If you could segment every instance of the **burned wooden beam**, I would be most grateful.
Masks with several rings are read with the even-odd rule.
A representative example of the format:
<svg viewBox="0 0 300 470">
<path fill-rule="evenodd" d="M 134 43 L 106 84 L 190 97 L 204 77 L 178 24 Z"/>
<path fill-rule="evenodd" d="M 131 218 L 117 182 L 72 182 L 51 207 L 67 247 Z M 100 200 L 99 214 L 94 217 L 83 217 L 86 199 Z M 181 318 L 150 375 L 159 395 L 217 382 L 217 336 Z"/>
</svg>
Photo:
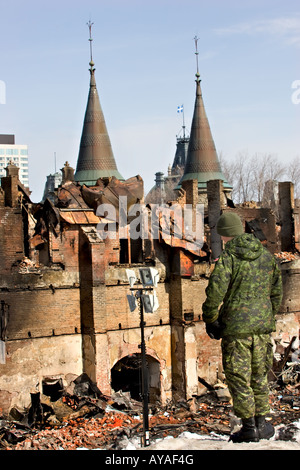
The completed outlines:
<svg viewBox="0 0 300 470">
<path fill-rule="evenodd" d="M 267 240 L 267 239 L 263 232 L 261 228 L 258 220 L 254 219 L 255 220 L 246 221 L 246 229 L 247 227 L 250 231 L 250 232 L 254 234 L 256 238 L 257 238 L 262 242 Z"/>
</svg>

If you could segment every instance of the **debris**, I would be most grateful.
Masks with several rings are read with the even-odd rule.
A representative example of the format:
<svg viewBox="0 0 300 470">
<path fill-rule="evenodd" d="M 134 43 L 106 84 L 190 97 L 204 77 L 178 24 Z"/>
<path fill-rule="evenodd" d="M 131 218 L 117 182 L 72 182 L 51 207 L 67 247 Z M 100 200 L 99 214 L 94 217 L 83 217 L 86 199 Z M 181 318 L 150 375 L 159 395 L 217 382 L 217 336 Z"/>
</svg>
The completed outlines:
<svg viewBox="0 0 300 470">
<path fill-rule="evenodd" d="M 229 391 L 227 387 L 225 388 L 217 388 L 216 390 L 216 394 L 217 396 L 220 400 L 229 401 L 231 400 L 231 396 Z"/>
<path fill-rule="evenodd" d="M 37 263 L 36 263 L 27 257 L 23 257 L 21 261 L 18 264 L 18 272 L 22 274 L 29 273 L 40 274 L 40 265 Z"/>
<path fill-rule="evenodd" d="M 0 449 L 13 450 L 57 450 L 98 449 L 113 450 L 126 448 L 130 440 L 141 439 L 143 431 L 142 403 L 132 399 L 129 392 L 118 391 L 110 396 L 105 396 L 86 374 L 77 377 L 64 389 L 60 380 L 48 378 L 43 381 L 43 393 L 36 392 L 31 394 L 32 403 L 27 413 L 15 408 L 11 410 L 9 420 L 0 419 Z M 180 436 L 184 432 L 194 433 L 200 436 L 221 435 L 225 438 L 231 433 L 234 423 L 231 401 L 226 384 L 220 381 L 214 386 L 207 384 L 207 392 L 200 396 L 194 396 L 188 400 L 170 400 L 163 407 L 161 403 L 149 404 L 149 431 L 151 440 Z M 279 427 L 276 439 L 293 441 L 299 430 L 297 422 L 300 418 L 300 362 L 289 362 L 287 359 L 280 373 L 273 377 L 270 399 L 272 411 L 270 417 L 272 424 Z M 282 374 L 292 374 L 293 379 L 284 382 Z M 283 348 L 282 358 L 289 356 Z"/>
<path fill-rule="evenodd" d="M 279 260 L 283 262 L 293 261 L 294 260 L 299 259 L 299 255 L 298 253 L 286 252 L 276 252 L 278 253 L 274 253 L 275 257 Z"/>
<path fill-rule="evenodd" d="M 282 373 L 283 370 L 287 362 L 292 349 L 292 346 L 296 339 L 296 335 L 295 337 L 294 335 L 290 341 L 289 345 L 285 348 L 283 352 L 282 359 L 278 361 L 277 366 L 275 372 L 278 371 L 276 372 Z"/>
</svg>

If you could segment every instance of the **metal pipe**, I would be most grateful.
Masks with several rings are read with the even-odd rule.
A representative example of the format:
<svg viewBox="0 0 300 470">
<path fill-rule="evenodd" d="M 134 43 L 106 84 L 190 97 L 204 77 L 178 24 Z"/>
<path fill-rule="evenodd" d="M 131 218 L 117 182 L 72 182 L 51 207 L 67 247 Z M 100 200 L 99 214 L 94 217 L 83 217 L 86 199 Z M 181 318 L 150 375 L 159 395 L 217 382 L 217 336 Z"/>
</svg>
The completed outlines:
<svg viewBox="0 0 300 470">
<path fill-rule="evenodd" d="M 142 395 L 143 409 L 143 427 L 142 446 L 146 447 L 150 445 L 149 436 L 149 420 L 148 403 L 149 403 L 148 399 L 149 389 L 148 372 L 146 356 L 146 350 L 144 330 L 145 323 L 144 320 L 144 315 L 143 304 L 141 294 L 142 296 L 142 289 L 140 292 L 140 317 L 141 339 L 141 343 L 142 373 L 142 392 L 141 397 Z"/>
</svg>

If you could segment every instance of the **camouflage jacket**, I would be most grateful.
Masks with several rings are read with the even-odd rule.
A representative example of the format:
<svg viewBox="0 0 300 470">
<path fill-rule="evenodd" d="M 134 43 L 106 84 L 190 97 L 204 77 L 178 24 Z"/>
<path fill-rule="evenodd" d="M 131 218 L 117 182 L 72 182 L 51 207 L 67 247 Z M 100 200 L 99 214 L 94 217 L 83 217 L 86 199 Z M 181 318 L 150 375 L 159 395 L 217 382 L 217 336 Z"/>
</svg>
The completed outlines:
<svg viewBox="0 0 300 470">
<path fill-rule="evenodd" d="M 281 274 L 275 258 L 252 234 L 243 234 L 226 243 L 225 248 L 217 262 L 211 275 L 206 290 L 206 299 L 202 307 L 203 319 L 206 323 L 211 323 L 217 320 L 222 324 L 223 329 L 222 336 L 242 337 L 246 335 L 269 333 L 275 330 L 275 316 L 279 309 L 282 298 L 282 287 Z M 222 305 L 219 312 L 219 306 Z"/>
</svg>

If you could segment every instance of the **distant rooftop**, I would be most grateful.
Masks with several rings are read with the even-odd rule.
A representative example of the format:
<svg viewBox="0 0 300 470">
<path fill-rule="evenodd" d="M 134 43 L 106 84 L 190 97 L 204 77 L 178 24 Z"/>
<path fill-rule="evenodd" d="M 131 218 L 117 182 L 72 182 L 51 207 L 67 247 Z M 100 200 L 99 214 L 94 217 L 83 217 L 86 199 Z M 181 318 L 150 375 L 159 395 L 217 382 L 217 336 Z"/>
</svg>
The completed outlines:
<svg viewBox="0 0 300 470">
<path fill-rule="evenodd" d="M 14 145 L 15 143 L 15 136 L 13 135 L 0 134 L 0 144 Z"/>
</svg>

